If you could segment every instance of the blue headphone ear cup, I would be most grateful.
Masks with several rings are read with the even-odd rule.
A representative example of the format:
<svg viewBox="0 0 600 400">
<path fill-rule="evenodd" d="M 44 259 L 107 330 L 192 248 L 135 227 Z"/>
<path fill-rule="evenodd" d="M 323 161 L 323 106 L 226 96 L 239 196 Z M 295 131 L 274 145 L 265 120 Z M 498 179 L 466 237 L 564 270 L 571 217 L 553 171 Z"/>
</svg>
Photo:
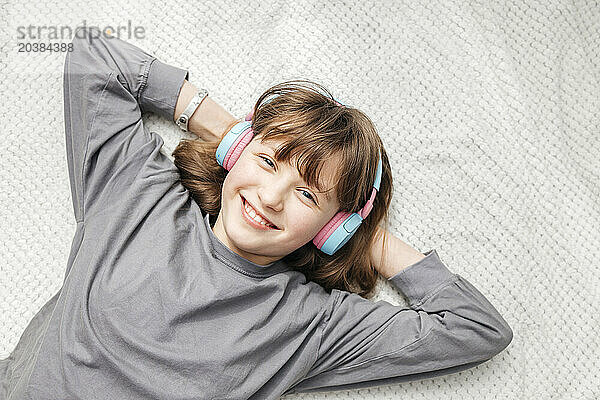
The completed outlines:
<svg viewBox="0 0 600 400">
<path fill-rule="evenodd" d="M 353 235 L 361 224 L 363 219 L 361 217 L 358 213 L 350 213 L 343 211 L 339 211 L 318 233 L 313 240 L 313 242 L 318 249 L 329 255 L 333 254 L 347 242 Z"/>
<path fill-rule="evenodd" d="M 370 213 L 373 207 L 374 201 L 380 185 L 382 172 L 382 161 L 380 152 L 375 181 L 370 198 L 358 213 L 339 212 L 320 230 L 313 240 L 316 247 L 329 255 L 333 254 L 347 242 L 351 238 L 363 221 Z"/>
<path fill-rule="evenodd" d="M 227 170 L 231 170 L 237 161 L 240 157 L 243 151 L 248 144 L 252 139 L 253 135 L 253 131 L 251 130 L 245 134 L 240 140 L 234 143 L 228 152 L 228 157 Z"/>
<path fill-rule="evenodd" d="M 240 122 L 234 126 L 231 130 L 224 135 L 216 151 L 215 155 L 218 163 L 229 171 L 236 163 L 244 149 L 252 139 L 254 135 L 254 132 L 251 127 L 251 124 L 247 122 Z"/>
</svg>

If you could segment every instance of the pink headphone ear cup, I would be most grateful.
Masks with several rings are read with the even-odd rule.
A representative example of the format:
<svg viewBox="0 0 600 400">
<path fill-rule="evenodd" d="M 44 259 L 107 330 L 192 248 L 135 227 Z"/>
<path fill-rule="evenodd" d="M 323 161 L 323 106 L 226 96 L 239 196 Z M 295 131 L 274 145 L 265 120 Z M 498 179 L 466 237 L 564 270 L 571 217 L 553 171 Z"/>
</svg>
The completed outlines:
<svg viewBox="0 0 600 400">
<path fill-rule="evenodd" d="M 229 171 L 234 165 L 237 161 L 242 153 L 244 149 L 252 139 L 254 135 L 253 131 L 250 127 L 245 133 L 241 134 L 239 138 L 234 143 L 227 153 L 224 160 L 225 169 Z"/>
<path fill-rule="evenodd" d="M 319 250 L 322 246 L 331 235 L 352 213 L 343 211 L 338 211 L 335 215 L 318 233 L 313 240 L 313 242 Z"/>
</svg>

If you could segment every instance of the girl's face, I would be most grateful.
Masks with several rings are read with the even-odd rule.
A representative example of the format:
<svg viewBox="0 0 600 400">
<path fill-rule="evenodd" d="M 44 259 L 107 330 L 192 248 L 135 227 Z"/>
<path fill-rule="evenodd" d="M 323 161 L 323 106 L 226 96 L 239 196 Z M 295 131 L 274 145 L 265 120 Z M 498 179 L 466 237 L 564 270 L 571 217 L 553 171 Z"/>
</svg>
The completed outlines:
<svg viewBox="0 0 600 400">
<path fill-rule="evenodd" d="M 298 170 L 292 165 L 275 161 L 274 153 L 279 143 L 273 142 L 262 144 L 256 136 L 246 147 L 238 160 L 225 178 L 222 193 L 221 209 L 213 228 L 214 235 L 232 251 L 250 261 L 260 265 L 267 265 L 282 258 L 312 240 L 320 230 L 338 211 L 339 207 L 334 188 L 326 194 L 318 193 L 316 188 L 309 187 L 299 174 Z M 334 178 L 337 171 L 337 158 L 326 160 L 322 168 L 319 179 L 325 191 L 334 187 Z M 262 225 L 249 221 L 244 207 L 248 204 L 278 228 L 266 228 Z"/>
</svg>

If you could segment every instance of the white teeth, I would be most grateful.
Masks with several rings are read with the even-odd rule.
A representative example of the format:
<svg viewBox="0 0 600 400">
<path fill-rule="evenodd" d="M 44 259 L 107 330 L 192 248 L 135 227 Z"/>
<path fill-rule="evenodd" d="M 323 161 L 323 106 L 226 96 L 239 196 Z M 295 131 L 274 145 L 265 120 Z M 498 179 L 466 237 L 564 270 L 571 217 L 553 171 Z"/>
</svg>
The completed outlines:
<svg viewBox="0 0 600 400">
<path fill-rule="evenodd" d="M 245 208 L 248 213 L 252 218 L 252 219 L 261 224 L 264 225 L 268 226 L 273 227 L 273 226 L 269 224 L 257 214 L 253 208 L 246 202 L 245 207 Z"/>
</svg>

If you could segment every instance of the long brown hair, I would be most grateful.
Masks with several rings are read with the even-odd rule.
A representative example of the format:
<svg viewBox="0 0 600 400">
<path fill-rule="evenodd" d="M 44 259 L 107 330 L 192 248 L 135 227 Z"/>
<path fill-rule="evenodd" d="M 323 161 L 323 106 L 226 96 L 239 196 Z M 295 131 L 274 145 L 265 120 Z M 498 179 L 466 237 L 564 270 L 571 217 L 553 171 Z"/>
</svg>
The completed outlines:
<svg viewBox="0 0 600 400">
<path fill-rule="evenodd" d="M 303 273 L 307 279 L 318 283 L 329 292 L 334 288 L 356 293 L 365 298 L 373 297 L 378 274 L 370 257 L 370 249 L 381 234 L 377 227 L 387 228 L 389 220 L 388 212 L 393 191 L 391 170 L 385 149 L 372 121 L 361 111 L 352 107 L 338 107 L 330 92 L 319 84 L 305 80 L 291 80 L 272 86 L 261 95 L 254 106 L 254 115 L 251 123 L 256 136 L 261 136 L 261 140 L 277 139 L 283 143 L 274 154 L 277 161 L 291 163 L 294 159 L 299 173 L 308 184 L 322 191 L 318 177 L 324 160 L 339 154 L 341 162 L 337 172 L 336 191 L 340 209 L 350 212 L 358 212 L 370 197 L 375 179 L 379 152 L 382 160 L 382 173 L 380 185 L 372 210 L 349 241 L 333 255 L 328 255 L 317 249 L 311 241 L 284 257 L 283 261 L 293 269 Z M 216 162 L 215 154 L 219 143 L 192 139 L 182 139 L 172 154 L 180 173 L 182 183 L 188 190 L 201 209 L 210 215 L 209 219 L 212 225 L 221 209 L 221 192 L 227 171 Z"/>
</svg>

